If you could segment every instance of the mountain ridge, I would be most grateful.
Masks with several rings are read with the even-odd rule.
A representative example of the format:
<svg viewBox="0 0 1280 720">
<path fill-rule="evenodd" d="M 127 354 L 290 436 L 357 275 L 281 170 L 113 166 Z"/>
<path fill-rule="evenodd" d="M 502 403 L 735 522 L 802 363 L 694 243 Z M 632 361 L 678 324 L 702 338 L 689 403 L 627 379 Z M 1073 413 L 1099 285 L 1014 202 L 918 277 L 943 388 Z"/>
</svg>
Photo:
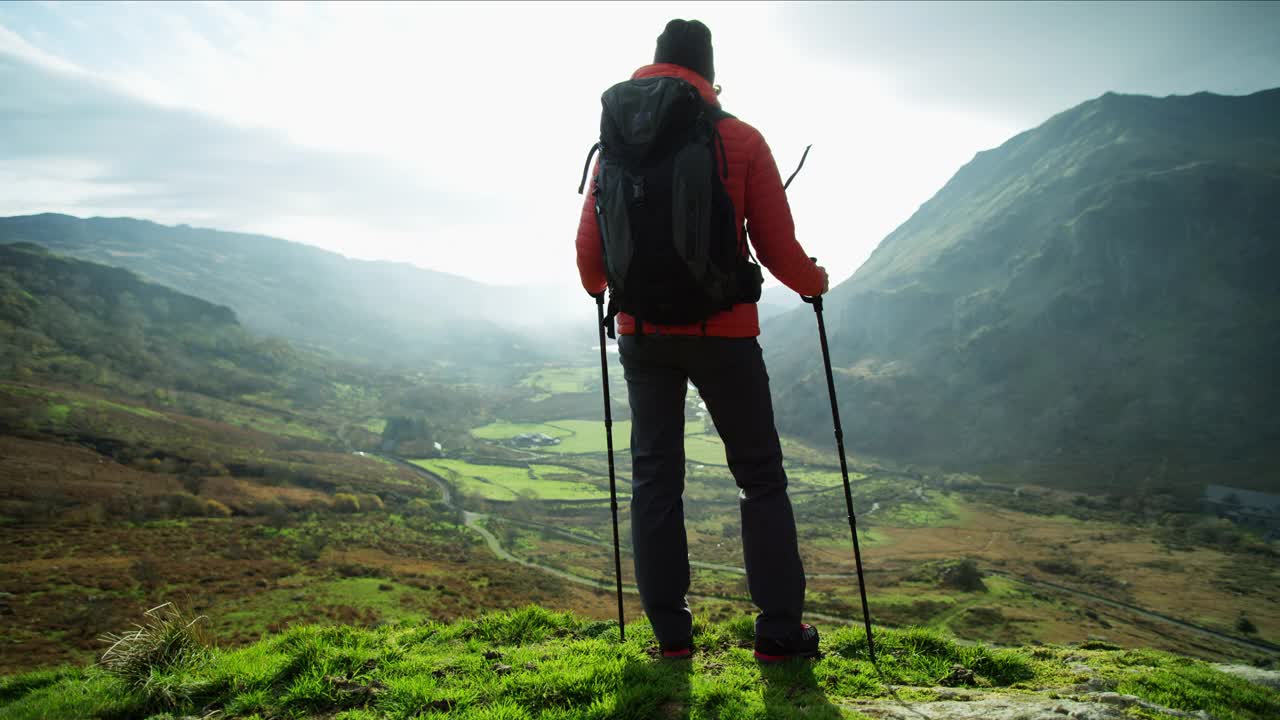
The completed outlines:
<svg viewBox="0 0 1280 720">
<path fill-rule="evenodd" d="M 1239 463 L 1238 476 L 1280 466 L 1271 448 L 1280 436 L 1280 428 L 1265 410 L 1280 394 L 1267 378 L 1266 358 L 1276 351 L 1277 301 L 1270 269 L 1278 263 L 1273 238 L 1280 225 L 1280 121 L 1280 89 L 1239 97 L 1202 94 L 1161 99 L 1110 94 L 1082 104 L 977 156 L 881 243 L 858 272 L 831 292 L 825 302 L 832 351 L 850 446 L 870 452 L 969 469 L 1037 463 L 1086 466 L 1094 455 L 1095 487 L 1106 488 L 1126 463 L 1141 458 L 1147 475 L 1163 463 Z M 775 377 L 781 378 L 779 423 L 813 439 L 831 432 L 822 420 L 825 389 L 798 315 L 771 321 L 764 337 Z"/>
<path fill-rule="evenodd" d="M 162 285 L 236 309 L 239 319 L 252 330 L 368 363 L 428 367 L 463 373 L 545 353 L 539 338 L 503 322 L 525 290 L 485 285 L 463 277 L 394 262 L 357 260 L 299 242 L 259 235 L 180 226 L 173 227 L 131 218 L 80 218 L 50 213 L 0 219 L 0 243 L 30 242 L 70 256 L 130 269 Z"/>
</svg>

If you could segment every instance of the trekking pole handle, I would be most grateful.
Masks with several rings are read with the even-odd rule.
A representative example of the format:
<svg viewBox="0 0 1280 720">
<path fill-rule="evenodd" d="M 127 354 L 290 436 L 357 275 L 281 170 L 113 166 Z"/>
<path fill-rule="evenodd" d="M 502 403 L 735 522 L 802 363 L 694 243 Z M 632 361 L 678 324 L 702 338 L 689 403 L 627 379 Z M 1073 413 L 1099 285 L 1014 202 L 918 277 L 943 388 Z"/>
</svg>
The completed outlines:
<svg viewBox="0 0 1280 720">
<path fill-rule="evenodd" d="M 822 309 L 822 296 L 820 295 L 809 296 L 801 295 L 802 301 L 815 307 L 815 311 Z M 817 262 L 816 256 L 808 258 L 816 264 Z M 804 164 L 802 159 L 801 166 Z"/>
<path fill-rule="evenodd" d="M 796 170 L 788 177 L 783 186 L 785 191 L 803 167 L 808 154 L 813 144 L 806 145 L 806 147 Z"/>
</svg>

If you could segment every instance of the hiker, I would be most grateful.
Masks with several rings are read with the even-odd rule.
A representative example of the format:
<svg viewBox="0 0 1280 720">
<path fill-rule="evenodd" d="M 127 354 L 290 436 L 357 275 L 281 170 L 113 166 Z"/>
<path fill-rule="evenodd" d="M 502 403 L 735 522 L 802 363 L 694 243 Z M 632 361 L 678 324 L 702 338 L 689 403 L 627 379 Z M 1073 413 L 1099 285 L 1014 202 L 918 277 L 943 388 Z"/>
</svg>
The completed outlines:
<svg viewBox="0 0 1280 720">
<path fill-rule="evenodd" d="M 755 622 L 755 653 L 762 663 L 817 654 L 818 629 L 802 623 L 805 581 L 779 438 L 775 426 L 767 376 L 758 338 L 759 267 L 756 271 L 754 294 L 695 323 L 664 324 L 623 311 L 615 313 L 618 343 L 631 409 L 632 498 L 631 515 L 635 572 L 642 603 L 665 658 L 686 658 L 692 653 L 692 615 L 685 597 L 691 584 L 682 500 L 685 473 L 684 434 L 686 386 L 690 381 L 698 389 L 726 449 L 727 461 L 739 491 L 744 559 L 751 598 L 760 611 Z M 734 251 L 745 264 L 751 251 L 786 287 L 808 297 L 828 291 L 827 271 L 810 259 L 795 238 L 793 218 L 771 150 L 756 129 L 720 110 L 710 31 L 702 22 L 671 20 L 657 40 L 654 62 L 637 70 L 631 79 L 678 78 L 694 87 L 715 121 L 714 161 L 732 209 L 730 233 L 738 236 Z M 596 162 L 576 238 L 577 263 L 584 288 L 598 300 L 610 285 L 597 210 L 601 162 Z M 602 159 L 610 152 L 602 134 Z M 636 236 L 637 249 L 646 240 Z M 645 191 L 639 181 L 634 192 Z"/>
</svg>

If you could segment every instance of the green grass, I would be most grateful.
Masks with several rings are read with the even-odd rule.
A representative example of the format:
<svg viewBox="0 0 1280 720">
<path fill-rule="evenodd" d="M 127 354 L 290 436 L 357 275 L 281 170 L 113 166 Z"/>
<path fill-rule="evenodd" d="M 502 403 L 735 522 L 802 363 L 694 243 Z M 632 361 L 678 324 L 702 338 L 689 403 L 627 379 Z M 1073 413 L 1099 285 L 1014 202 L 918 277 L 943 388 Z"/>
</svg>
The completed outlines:
<svg viewBox="0 0 1280 720">
<path fill-rule="evenodd" d="M 843 478 L 839 470 L 833 470 L 802 468 L 786 468 L 789 482 L 799 484 L 825 488 L 842 486 Z M 849 471 L 850 483 L 867 478 L 865 474 Z"/>
<path fill-rule="evenodd" d="M 518 423 L 496 422 L 480 427 L 471 429 L 469 434 L 480 439 L 491 440 L 503 440 L 513 438 L 522 434 L 544 434 L 550 437 L 566 437 L 573 434 L 572 430 L 561 429 L 548 424 L 534 423 Z"/>
<path fill-rule="evenodd" d="M 573 469 L 555 465 L 533 464 L 529 468 L 500 465 L 475 464 L 455 459 L 427 459 L 410 461 L 447 479 L 464 494 L 479 496 L 490 500 L 513 501 L 525 496 L 545 500 L 583 500 L 608 498 L 608 493 L 586 482 L 586 475 Z"/>
<path fill-rule="evenodd" d="M 229 419 L 230 422 L 255 430 L 279 436 L 286 436 L 303 438 L 322 442 L 331 439 L 328 435 L 308 425 L 298 422 L 293 422 L 277 416 L 259 414 L 246 412 L 234 418 Z"/>
<path fill-rule="evenodd" d="M 586 392 L 598 386 L 600 369 L 596 367 L 578 367 L 576 368 L 550 368 L 539 370 L 528 375 L 519 382 L 519 386 L 528 387 L 548 394 L 575 393 Z"/>
<path fill-rule="evenodd" d="M 453 623 L 403 622 L 372 628 L 338 626 L 299 626 L 239 649 L 210 648 L 173 667 L 157 668 L 140 683 L 131 684 L 97 666 L 59 668 L 0 679 L 0 716 L 9 720 L 126 717 L 387 718 L 447 717 L 468 720 L 535 719 L 543 720 L 680 718 L 733 720 L 860 717 L 850 709 L 853 699 L 873 697 L 908 702 L 929 717 L 935 687 L 958 663 L 975 673 L 970 693 L 1032 692 L 1067 688 L 1078 679 L 1072 667 L 1084 660 L 1122 691 L 1186 712 L 1205 710 L 1225 720 L 1260 720 L 1280 713 L 1280 693 L 1231 678 L 1202 663 L 1152 651 L 1122 652 L 1045 647 L 1028 650 L 999 650 L 959 644 L 929 629 L 877 630 L 878 670 L 870 664 L 861 627 L 825 628 L 822 659 L 761 668 L 751 656 L 752 618 L 695 626 L 696 656 L 690 662 L 665 662 L 652 659 L 653 636 L 646 623 L 629 623 L 626 643 L 619 641 L 618 625 L 530 607 Z"/>
<path fill-rule="evenodd" d="M 541 448 L 542 451 L 561 454 L 605 453 L 606 449 L 606 434 L 603 422 L 596 420 L 559 420 L 545 424 L 570 434 L 561 438 L 561 444 Z M 614 421 L 612 429 L 614 452 L 629 450 L 631 427 L 630 421 Z"/>
<path fill-rule="evenodd" d="M 727 462 L 723 443 L 717 435 L 709 434 L 699 434 L 685 436 L 685 452 L 687 461 L 707 465 L 725 466 Z"/>
<path fill-rule="evenodd" d="M 527 433 L 540 433 L 560 439 L 560 444 L 535 448 L 539 452 L 561 454 L 581 454 L 602 453 L 606 452 L 606 437 L 603 422 L 598 420 L 557 420 L 544 423 L 518 423 L 498 422 L 472 429 L 471 434 L 477 438 L 489 440 L 503 440 Z M 630 430 L 630 421 L 618 421 L 613 423 L 613 439 L 615 451 L 629 450 Z"/>
<path fill-rule="evenodd" d="M 72 409 L 71 405 L 60 403 L 51 403 L 46 408 L 46 413 L 50 422 L 55 425 L 64 425 L 68 420 Z"/>
<path fill-rule="evenodd" d="M 1263 688 L 1236 677 L 1226 676 L 1204 663 L 1196 661 L 1170 662 L 1168 655 L 1151 651 L 1126 651 L 1117 658 L 1117 663 L 1132 669 L 1119 680 L 1116 691 L 1145 698 L 1164 706 L 1191 711 L 1206 710 L 1211 716 L 1224 720 L 1245 720 L 1264 717 L 1278 717 L 1277 692 Z"/>
</svg>

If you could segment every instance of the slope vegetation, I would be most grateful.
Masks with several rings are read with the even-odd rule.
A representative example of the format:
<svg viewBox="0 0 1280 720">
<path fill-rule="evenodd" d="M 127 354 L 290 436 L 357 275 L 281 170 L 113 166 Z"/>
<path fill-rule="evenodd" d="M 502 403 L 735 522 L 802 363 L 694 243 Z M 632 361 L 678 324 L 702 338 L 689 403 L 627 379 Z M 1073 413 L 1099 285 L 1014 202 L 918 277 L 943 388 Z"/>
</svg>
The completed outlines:
<svg viewBox="0 0 1280 720">
<path fill-rule="evenodd" d="M 1280 713 L 1280 692 L 1227 674 L 1207 664 L 1152 651 L 1123 651 L 1102 647 L 999 649 L 961 645 L 921 629 L 877 633 L 878 668 L 871 663 L 861 630 L 839 629 L 828 632 L 821 659 L 760 668 L 751 657 L 751 619 L 696 628 L 696 658 L 683 662 L 655 660 L 648 626 L 629 626 L 627 642 L 621 642 L 616 622 L 592 622 L 532 607 L 455 622 L 359 629 L 343 625 L 298 627 L 235 651 L 202 647 L 176 615 L 165 618 L 172 626 L 151 622 L 113 648 L 103 667 L 67 668 L 0 679 L 0 714 L 8 718 L 206 717 L 381 718 L 692 718 L 999 718 L 1071 716 L 1101 719 L 1185 717 L 1203 710 L 1222 720 L 1260 720 Z"/>
<path fill-rule="evenodd" d="M 129 269 L 154 282 L 233 309 L 249 330 L 335 353 L 349 360 L 433 368 L 497 367 L 526 358 L 536 343 L 516 337 L 495 323 L 504 308 L 519 307 L 513 294 L 453 275 L 425 270 L 401 263 L 356 261 L 318 248 L 270 237 L 160 224 L 126 218 L 82 219 L 64 215 L 45 214 L 0 219 L 0 243 L 34 243 L 65 255 Z"/>
<path fill-rule="evenodd" d="M 1261 486 L 1280 463 L 1280 385 L 1274 380 L 1274 358 L 1280 355 L 1280 245 L 1280 89 L 1241 98 L 1202 94 L 1161 99 L 1107 93 L 979 155 L 883 242 L 853 277 L 831 292 L 825 308 L 849 444 L 862 451 L 955 467 L 1010 468 L 1025 464 L 1066 471 L 1079 482 L 1097 488 L 1120 488 L 1119 474 L 1148 476 L 1157 482 L 1202 484 L 1207 469 L 1247 486 Z M 811 319 L 793 313 L 774 321 L 765 334 L 778 387 L 778 414 L 783 427 L 814 438 L 830 436 L 825 390 Z"/>
</svg>

